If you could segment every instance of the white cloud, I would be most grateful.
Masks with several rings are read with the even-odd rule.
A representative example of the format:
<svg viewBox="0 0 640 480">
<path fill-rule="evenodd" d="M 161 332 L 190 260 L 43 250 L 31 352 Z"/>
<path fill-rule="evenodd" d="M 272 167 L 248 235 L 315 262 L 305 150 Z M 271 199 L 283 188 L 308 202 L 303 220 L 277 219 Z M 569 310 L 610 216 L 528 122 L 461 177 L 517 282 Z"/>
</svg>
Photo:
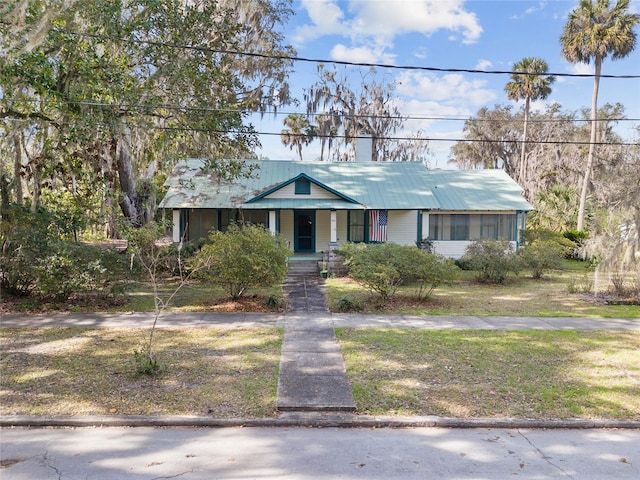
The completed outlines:
<svg viewBox="0 0 640 480">
<path fill-rule="evenodd" d="M 490 61 L 485 59 L 480 59 L 476 65 L 475 68 L 477 70 L 486 70 L 492 67 L 493 65 L 494 64 Z"/>
<path fill-rule="evenodd" d="M 340 34 L 340 35 L 348 33 L 348 25 L 344 21 L 344 13 L 334 0 L 302 0 L 302 8 L 307 12 L 312 24 L 307 24 L 297 27 L 292 36 L 292 41 L 296 44 L 301 44 L 326 35 Z"/>
<path fill-rule="evenodd" d="M 414 56 L 419 59 L 423 60 L 427 58 L 428 58 L 428 50 L 423 46 L 421 46 L 417 48 L 418 49 L 414 52 Z"/>
<path fill-rule="evenodd" d="M 541 10 L 545 8 L 546 4 L 546 2 L 539 2 L 537 6 L 532 7 L 528 8 L 525 12 L 526 15 L 531 14 Z"/>
<path fill-rule="evenodd" d="M 360 63 L 378 63 L 393 64 L 395 59 L 395 55 L 387 54 L 383 53 L 380 49 L 372 49 L 368 47 L 355 47 L 349 48 L 342 44 L 338 44 L 333 47 L 330 53 L 331 58 L 335 60 Z"/>
<path fill-rule="evenodd" d="M 487 87 L 487 80 L 468 80 L 463 74 L 447 74 L 440 76 L 434 74 L 415 72 L 405 72 L 398 76 L 397 80 L 398 84 L 397 93 L 404 96 L 416 98 L 422 100 L 428 100 L 442 102 L 452 102 L 466 106 L 480 106 L 497 98 L 495 93 Z"/>
<path fill-rule="evenodd" d="M 419 33 L 430 35 L 440 30 L 449 30 L 462 36 L 462 42 L 468 44 L 476 42 L 483 31 L 475 14 L 464 9 L 464 0 L 418 0 L 390 1 L 349 0 L 348 11 L 344 11 L 336 0 L 301 0 L 301 7 L 306 11 L 311 23 L 298 27 L 293 36 L 294 43 L 301 44 L 323 36 L 337 34 L 350 37 L 355 43 L 370 42 L 373 37 L 375 44 L 383 44 L 391 42 L 396 36 L 409 33 Z M 346 19 L 346 13 L 351 15 Z"/>
<path fill-rule="evenodd" d="M 576 74 L 580 74 L 585 75 L 583 74 L 593 75 L 595 72 L 595 68 L 593 64 L 577 63 L 573 64 L 569 64 L 568 69 L 571 73 Z"/>
</svg>

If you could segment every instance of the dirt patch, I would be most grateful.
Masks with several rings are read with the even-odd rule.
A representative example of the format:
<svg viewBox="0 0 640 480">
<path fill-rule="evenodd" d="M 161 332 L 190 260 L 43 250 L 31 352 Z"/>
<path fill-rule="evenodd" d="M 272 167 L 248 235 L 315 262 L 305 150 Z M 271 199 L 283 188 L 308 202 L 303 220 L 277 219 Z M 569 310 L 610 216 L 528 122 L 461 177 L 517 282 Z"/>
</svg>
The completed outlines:
<svg viewBox="0 0 640 480">
<path fill-rule="evenodd" d="M 580 297 L 585 301 L 597 305 L 640 305 L 640 298 L 632 295 L 620 295 L 609 292 L 600 292 L 597 294 L 581 294 Z"/>
<path fill-rule="evenodd" d="M 0 303 L 0 314 L 5 313 L 17 312 L 35 314 L 53 312 L 64 312 L 83 311 L 88 312 L 103 311 L 113 309 L 124 306 L 129 302 L 128 298 L 121 296 L 111 296 L 100 293 L 89 293 L 75 294 L 65 301 L 56 301 L 32 297 L 16 296 L 7 295 L 3 293 L 3 297 Z"/>
</svg>

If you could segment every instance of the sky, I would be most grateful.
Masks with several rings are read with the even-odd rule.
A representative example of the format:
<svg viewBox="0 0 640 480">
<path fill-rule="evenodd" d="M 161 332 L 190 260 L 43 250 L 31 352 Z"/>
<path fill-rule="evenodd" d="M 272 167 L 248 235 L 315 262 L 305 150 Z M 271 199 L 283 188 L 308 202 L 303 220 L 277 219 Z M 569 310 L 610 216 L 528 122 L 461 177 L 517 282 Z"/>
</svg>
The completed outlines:
<svg viewBox="0 0 640 480">
<path fill-rule="evenodd" d="M 284 29 L 286 39 L 303 58 L 391 65 L 490 71 L 511 71 L 514 64 L 526 57 L 538 57 L 547 61 L 551 73 L 593 73 L 593 64 L 571 64 L 561 56 L 560 37 L 569 13 L 578 5 L 578 0 L 530 1 L 526 0 L 293 0 L 294 14 Z M 510 79 L 508 74 L 458 73 L 400 69 L 376 69 L 381 79 L 396 82 L 395 99 L 402 115 L 418 117 L 443 117 L 449 120 L 408 120 L 405 124 L 408 134 L 421 129 L 429 138 L 448 139 L 461 138 L 465 119 L 475 115 L 480 108 L 511 104 L 517 109 L 523 105 L 507 99 L 503 88 Z M 534 102 L 532 109 L 544 109 L 545 104 L 559 103 L 564 110 L 575 111 L 590 107 L 594 78 L 558 77 L 552 87 L 552 93 L 546 100 Z M 618 79 L 602 78 L 600 86 L 598 105 L 618 102 L 624 105 L 626 117 L 640 120 L 640 79 Z M 640 29 L 636 28 L 639 45 L 627 58 L 616 60 L 604 59 L 602 74 L 640 76 Z M 293 95 L 301 100 L 304 92 L 317 80 L 315 63 L 296 62 L 290 80 Z M 297 159 L 296 152 L 283 145 L 278 135 L 261 135 L 262 150 L 258 153 L 269 159 Z M 453 142 L 430 141 L 430 168 L 454 168 L 446 162 Z M 257 132 L 279 133 L 283 128 L 283 116 L 252 119 Z M 338 71 L 359 84 L 366 67 L 338 66 Z M 639 120 L 619 123 L 618 132 L 628 141 L 635 139 L 633 126 L 640 124 Z M 320 145 L 316 142 L 303 150 L 304 161 L 319 158 Z M 288 106 L 281 110 L 286 113 L 305 113 L 303 106 Z M 630 12 L 640 13 L 640 0 L 631 0 Z"/>
</svg>

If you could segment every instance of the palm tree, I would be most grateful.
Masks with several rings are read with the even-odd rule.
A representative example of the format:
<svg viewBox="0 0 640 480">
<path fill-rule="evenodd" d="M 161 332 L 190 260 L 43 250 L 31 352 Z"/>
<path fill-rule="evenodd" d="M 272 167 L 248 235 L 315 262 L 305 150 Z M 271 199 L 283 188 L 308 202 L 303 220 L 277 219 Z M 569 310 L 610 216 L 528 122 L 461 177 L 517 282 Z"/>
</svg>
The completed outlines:
<svg viewBox="0 0 640 480">
<path fill-rule="evenodd" d="M 509 99 L 517 101 L 523 99 L 525 100 L 524 115 L 524 122 L 522 140 L 521 155 L 519 169 L 519 180 L 524 188 L 526 185 L 527 168 L 526 163 L 526 146 L 530 105 L 531 100 L 546 99 L 552 91 L 550 85 L 555 81 L 555 76 L 547 75 L 549 68 L 547 63 L 544 59 L 529 57 L 525 57 L 514 65 L 512 74 L 510 75 L 511 81 L 506 84 L 505 90 Z"/>
<path fill-rule="evenodd" d="M 577 226 L 578 230 L 584 230 L 584 222 L 586 199 L 593 164 L 597 127 L 597 101 L 602 63 L 610 53 L 612 60 L 626 57 L 632 52 L 636 44 L 636 35 L 633 29 L 640 20 L 640 15 L 628 13 L 629 0 L 618 0 L 614 6 L 610 8 L 610 0 L 580 0 L 578 7 L 571 12 L 560 39 L 562 46 L 562 56 L 571 63 L 584 63 L 589 64 L 593 59 L 595 67 L 595 71 L 591 111 L 591 129 L 589 150 L 580 197 Z"/>
<path fill-rule="evenodd" d="M 281 135 L 281 140 L 284 145 L 289 147 L 292 151 L 295 147 L 301 161 L 303 160 L 302 155 L 302 147 L 310 143 L 315 135 L 315 126 L 310 124 L 310 123 L 303 115 L 295 114 L 290 114 L 285 118 L 284 123 L 287 128 L 282 130 Z"/>
</svg>

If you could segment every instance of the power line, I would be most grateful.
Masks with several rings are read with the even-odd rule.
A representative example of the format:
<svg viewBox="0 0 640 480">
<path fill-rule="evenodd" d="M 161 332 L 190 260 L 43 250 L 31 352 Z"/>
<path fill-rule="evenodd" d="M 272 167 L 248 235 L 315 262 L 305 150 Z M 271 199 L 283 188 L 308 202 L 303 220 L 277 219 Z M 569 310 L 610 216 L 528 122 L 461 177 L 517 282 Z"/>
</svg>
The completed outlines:
<svg viewBox="0 0 640 480">
<path fill-rule="evenodd" d="M 166 131 L 217 134 L 225 135 L 230 134 L 247 134 L 263 136 L 282 136 L 282 132 L 274 132 L 247 130 L 230 130 L 214 129 L 191 127 L 171 127 L 155 125 L 146 125 L 126 124 L 125 127 L 129 129 Z M 507 140 L 485 139 L 451 138 L 417 137 L 401 137 L 389 136 L 387 137 L 376 137 L 377 140 L 386 141 L 416 141 L 439 142 L 481 143 L 500 144 L 513 142 L 517 143 L 521 143 L 520 139 Z M 586 146 L 591 145 L 589 141 L 542 140 L 526 140 L 527 145 L 542 145 L 546 144 L 557 145 L 581 145 Z M 607 146 L 636 146 L 636 143 L 624 142 L 595 142 L 594 145 Z M 344 134 L 334 135 L 326 135 L 318 134 L 313 136 L 316 139 L 343 139 L 351 138 Z M 121 123 L 87 122 L 85 125 L 109 127 L 123 127 Z M 40 122 L 58 125 L 78 125 L 74 122 L 55 122 L 51 120 L 39 120 Z M 16 119 L 10 118 L 9 120 L 16 122 L 26 122 L 30 119 Z M 303 135 L 291 135 L 294 136 L 305 136 Z"/>
<path fill-rule="evenodd" d="M 341 117 L 383 119 L 414 120 L 481 122 L 504 122 L 505 120 L 468 117 L 412 115 L 382 115 L 360 114 L 349 114 L 342 111 L 334 111 L 314 113 L 283 111 L 269 112 L 269 115 L 280 116 L 298 115 L 308 117 L 318 117 L 328 115 L 333 115 Z M 149 109 L 156 110 L 172 110 L 194 112 L 235 113 L 255 113 L 244 110 L 227 108 L 184 106 L 172 104 L 127 104 L 87 101 L 61 100 L 61 102 L 70 105 L 102 107 L 114 108 L 125 111 L 132 110 L 145 110 Z M 576 123 L 586 123 L 607 121 L 616 122 L 640 122 L 640 118 L 615 117 L 611 118 L 606 117 L 593 120 L 576 118 L 569 120 Z M 5 99 L 4 101 L 15 104 L 24 103 L 40 103 L 38 99 Z M 562 119 L 538 119 L 534 118 L 527 121 L 531 123 L 555 123 L 562 122 Z M 511 122 L 522 122 L 518 119 L 512 119 Z"/>
<path fill-rule="evenodd" d="M 455 73 L 465 73 L 499 75 L 512 74 L 527 76 L 539 76 L 539 73 L 499 70 L 489 70 L 433 67 L 410 65 L 396 65 L 379 63 L 357 62 L 311 58 L 296 56 L 292 56 L 269 53 L 246 52 L 226 49 L 216 49 L 205 47 L 149 40 L 131 39 L 113 36 L 83 32 L 74 32 L 62 29 L 53 29 L 53 31 L 77 36 L 137 44 L 143 44 L 216 54 L 245 56 L 276 60 L 322 64 L 330 64 L 373 68 Z M 544 73 L 545 76 L 576 78 L 593 78 L 596 74 L 556 73 Z M 638 79 L 640 75 L 619 75 L 601 74 L 599 78 L 622 79 Z"/>
</svg>

